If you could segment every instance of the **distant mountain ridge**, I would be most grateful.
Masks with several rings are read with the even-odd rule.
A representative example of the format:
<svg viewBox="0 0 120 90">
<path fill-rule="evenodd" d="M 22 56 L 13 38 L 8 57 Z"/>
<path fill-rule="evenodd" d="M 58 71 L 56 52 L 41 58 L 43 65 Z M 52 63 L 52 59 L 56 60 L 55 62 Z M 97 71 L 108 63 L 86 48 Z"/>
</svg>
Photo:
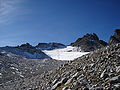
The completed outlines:
<svg viewBox="0 0 120 90">
<path fill-rule="evenodd" d="M 0 47 L 0 50 L 4 50 L 4 51 L 12 53 L 18 55 L 22 56 L 29 59 L 39 59 L 50 58 L 50 57 L 40 50 L 39 50 L 27 43 L 25 44 L 20 45 L 22 46 L 12 47 L 8 47 L 10 46 L 4 47 Z"/>
<path fill-rule="evenodd" d="M 39 43 L 38 45 L 34 46 L 33 46 L 28 43 L 24 44 L 23 44 L 19 46 L 20 45 L 16 46 L 12 46 L 14 47 L 8 46 L 4 47 L 0 47 L 0 50 L 4 50 L 4 51 L 12 53 L 18 55 L 22 56 L 29 59 L 46 59 L 51 58 L 51 57 L 45 54 L 42 50 L 51 50 L 56 49 L 65 48 L 66 46 L 60 43 Z"/>
<path fill-rule="evenodd" d="M 67 47 L 63 44 L 59 43 L 53 43 L 55 42 L 51 43 L 40 43 L 36 46 L 34 46 L 38 49 L 43 50 L 51 50 L 56 49 L 63 48 Z"/>
<path fill-rule="evenodd" d="M 4 50 L 4 51 L 12 53 L 18 55 L 22 56 L 29 59 L 40 59 L 51 58 L 51 56 L 58 58 L 58 57 L 62 55 L 63 56 L 64 56 L 63 53 L 65 54 L 63 51 L 62 52 L 58 52 L 62 49 L 64 50 L 64 49 L 68 49 L 68 46 L 64 45 L 64 44 L 52 42 L 53 43 L 39 43 L 38 45 L 34 46 L 30 45 L 29 43 L 23 44 L 19 46 L 9 47 L 11 46 L 1 47 L 0 46 L 0 50 Z M 66 52 L 67 51 L 65 51 L 67 54 L 66 55 L 70 56 L 68 55 L 70 54 L 71 57 L 72 53 L 68 53 L 68 52 L 90 52 L 104 47 L 108 45 L 113 44 L 120 43 L 120 29 L 116 29 L 114 35 L 111 36 L 109 41 L 108 43 L 104 41 L 99 39 L 99 38 L 95 33 L 91 34 L 87 34 L 80 38 L 79 38 L 74 42 L 70 44 L 71 48 L 72 48 L 71 50 Z M 56 48 L 56 51 L 54 52 L 48 53 L 50 52 L 44 52 L 44 50 L 52 51 L 55 50 Z M 56 55 L 60 55 L 58 56 L 53 56 L 53 54 Z M 73 49 L 75 50 L 72 50 Z M 58 54 L 55 54 L 56 53 Z"/>
</svg>

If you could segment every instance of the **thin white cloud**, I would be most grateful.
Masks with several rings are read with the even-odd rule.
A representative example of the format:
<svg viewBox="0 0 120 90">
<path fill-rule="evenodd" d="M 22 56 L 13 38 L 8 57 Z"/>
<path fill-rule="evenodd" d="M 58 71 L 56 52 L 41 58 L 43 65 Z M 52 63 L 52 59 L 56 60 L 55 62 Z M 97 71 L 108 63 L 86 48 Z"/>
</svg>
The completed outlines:
<svg viewBox="0 0 120 90">
<path fill-rule="evenodd" d="M 20 8 L 20 5 L 19 4 L 25 0 L 0 0 L 0 24 L 4 24 L 13 22 L 14 20 L 14 16 L 18 15 L 19 13 L 18 12 Z"/>
</svg>

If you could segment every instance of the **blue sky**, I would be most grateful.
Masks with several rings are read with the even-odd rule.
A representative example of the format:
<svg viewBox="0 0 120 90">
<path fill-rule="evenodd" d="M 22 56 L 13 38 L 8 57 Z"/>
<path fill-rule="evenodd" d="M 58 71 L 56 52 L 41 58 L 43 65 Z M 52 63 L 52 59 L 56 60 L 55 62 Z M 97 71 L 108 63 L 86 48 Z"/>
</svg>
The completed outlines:
<svg viewBox="0 0 120 90">
<path fill-rule="evenodd" d="M 109 37 L 113 34 L 115 28 L 120 28 L 120 0 L 0 0 L 0 46 L 4 46 L 9 45 L 9 46 L 13 45 L 17 45 L 28 42 L 33 45 L 35 45 L 40 42 L 59 42 L 65 44 L 69 44 L 74 41 L 78 38 L 83 36 L 84 34 L 89 33 L 95 33 L 103 40 L 108 41 Z"/>
</svg>

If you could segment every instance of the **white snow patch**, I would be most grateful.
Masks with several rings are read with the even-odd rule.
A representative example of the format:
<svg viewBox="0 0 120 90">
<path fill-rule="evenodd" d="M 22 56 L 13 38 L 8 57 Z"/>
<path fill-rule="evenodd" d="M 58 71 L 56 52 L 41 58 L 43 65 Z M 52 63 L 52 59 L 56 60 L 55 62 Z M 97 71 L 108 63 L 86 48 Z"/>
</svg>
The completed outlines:
<svg viewBox="0 0 120 90">
<path fill-rule="evenodd" d="M 42 51 L 53 59 L 60 60 L 73 60 L 84 55 L 90 53 L 88 52 L 80 52 L 80 49 L 76 47 L 68 46 L 65 48 L 60 49 L 48 50 L 44 50 Z"/>
<path fill-rule="evenodd" d="M 2 73 L 0 73 L 0 78 L 2 78 Z"/>
</svg>

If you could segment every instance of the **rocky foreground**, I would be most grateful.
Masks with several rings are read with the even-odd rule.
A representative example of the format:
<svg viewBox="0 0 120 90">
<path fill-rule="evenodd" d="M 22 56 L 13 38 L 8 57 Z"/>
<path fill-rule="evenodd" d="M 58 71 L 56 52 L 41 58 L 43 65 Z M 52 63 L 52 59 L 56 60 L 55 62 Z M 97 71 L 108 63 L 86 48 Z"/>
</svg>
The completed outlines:
<svg viewBox="0 0 120 90">
<path fill-rule="evenodd" d="M 94 51 L 89 54 L 77 59 L 74 61 L 69 62 L 69 63 L 62 66 L 54 71 L 49 73 L 49 74 L 44 76 L 44 79 L 45 77 L 47 81 L 48 79 L 48 83 L 44 88 L 43 86 L 44 90 L 48 90 L 46 88 L 54 90 L 120 90 L 120 42 L 119 44 L 108 46 L 99 50 Z"/>
<path fill-rule="evenodd" d="M 2 87 L 1 86 L 0 90 L 8 90 L 9 87 L 9 90 L 120 90 L 120 43 L 117 44 L 108 46 L 90 53 L 77 59 L 73 61 L 69 61 L 68 63 L 62 65 L 58 68 L 52 71 L 49 71 L 49 73 L 45 74 L 38 75 L 31 78 L 23 79 L 25 80 L 17 81 L 12 83 L 8 83 Z"/>
<path fill-rule="evenodd" d="M 46 76 L 44 77 L 49 78 L 50 78 L 49 82 L 47 85 L 48 88 L 49 87 L 53 90 L 69 90 L 67 89 L 74 90 L 120 90 L 120 44 L 118 44 L 114 45 L 108 46 L 99 50 L 97 50 L 87 55 L 77 59 L 75 61 L 69 62 L 70 63 L 64 65 L 58 69 L 53 72 L 51 72 Z M 50 77 L 52 76 L 56 76 L 54 78 Z M 45 89 L 46 87 L 44 87 L 45 90 L 47 89 Z"/>
<path fill-rule="evenodd" d="M 20 56 L 15 55 L 10 53 L 4 52 L 0 52 L 0 90 L 22 90 L 24 89 L 19 87 L 21 86 L 17 86 L 15 85 L 21 84 L 24 80 L 29 79 L 34 76 L 34 77 L 38 75 L 42 75 L 40 74 L 45 73 L 43 74 L 47 73 L 49 71 L 54 69 L 60 66 L 60 65 L 65 63 L 65 61 L 61 61 L 50 59 L 27 59 Z"/>
</svg>

